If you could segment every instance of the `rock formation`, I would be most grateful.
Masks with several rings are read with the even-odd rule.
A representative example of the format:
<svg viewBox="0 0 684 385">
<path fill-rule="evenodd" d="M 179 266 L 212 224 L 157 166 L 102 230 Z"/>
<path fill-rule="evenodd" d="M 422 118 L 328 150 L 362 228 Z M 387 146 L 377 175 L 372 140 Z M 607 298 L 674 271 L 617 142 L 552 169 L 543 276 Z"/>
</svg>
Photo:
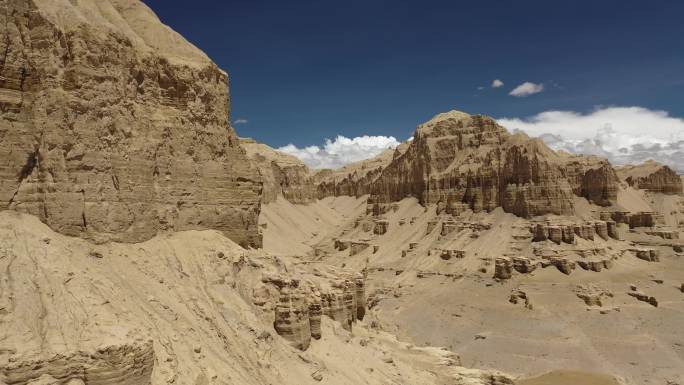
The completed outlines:
<svg viewBox="0 0 684 385">
<path fill-rule="evenodd" d="M 632 250 L 637 258 L 650 262 L 658 262 L 660 261 L 659 257 L 659 253 L 658 250 L 654 249 L 644 248 L 634 248 L 636 249 L 632 249 Z"/>
<path fill-rule="evenodd" d="M 669 167 L 658 163 L 654 161 L 648 161 L 640 165 L 635 165 L 625 166 L 617 168 L 618 176 L 632 187 L 649 191 L 671 195 L 683 193 L 683 185 L 680 176 L 673 170 Z"/>
<path fill-rule="evenodd" d="M 627 224 L 630 228 L 645 227 L 653 227 L 659 224 L 663 224 L 665 221 L 662 213 L 647 211 L 634 212 L 618 211 L 604 211 L 599 213 L 601 220 L 607 221 L 609 228 L 615 226 L 620 223 Z M 610 223 L 614 221 L 614 225 Z M 614 231 L 618 231 L 616 227 Z"/>
<path fill-rule="evenodd" d="M 495 259 L 495 267 L 494 278 L 499 279 L 509 279 L 512 277 L 513 265 L 511 259 L 506 257 L 500 257 Z"/>
<path fill-rule="evenodd" d="M 162 23 L 143 3 L 134 0 L 84 1 L 5 0 L 0 18 L 4 39 L 4 54 L 0 71 L 0 155 L 0 209 L 12 209 L 33 214 L 60 233 L 103 241 L 140 242 L 164 230 L 217 229 L 242 245 L 259 246 L 261 242 L 257 224 L 261 183 L 247 159 L 233 130 L 229 125 L 228 76 L 204 54 Z"/>
<path fill-rule="evenodd" d="M 312 323 L 318 335 L 320 332 L 320 314 L 314 312 L 311 322 L 310 319 L 309 304 L 303 294 L 295 288 L 285 287 L 281 289 L 278 305 L 276 306 L 274 327 L 277 333 L 284 338 L 292 343 L 293 346 L 304 351 L 309 347 L 312 335 Z"/>
<path fill-rule="evenodd" d="M 646 294 L 640 291 L 636 290 L 633 290 L 627 293 L 627 294 L 635 298 L 640 301 L 646 302 L 655 307 L 658 307 L 658 302 L 656 298 L 652 296 Z"/>
<path fill-rule="evenodd" d="M 305 284 L 299 280 L 280 277 L 265 276 L 261 282 L 274 285 L 279 291 L 278 302 L 275 308 L 275 316 L 274 327 L 277 333 L 288 341 L 295 347 L 301 350 L 306 350 L 310 345 L 312 338 L 320 339 L 322 335 L 321 330 L 322 315 L 339 322 L 344 329 L 351 331 L 352 326 L 356 321 L 364 318 L 366 310 L 365 283 L 363 276 L 359 275 L 340 273 L 335 273 L 322 278 L 310 277 Z"/>
<path fill-rule="evenodd" d="M 603 298 L 613 297 L 613 294 L 609 291 L 598 286 L 589 284 L 590 285 L 578 285 L 574 291 L 578 298 L 583 300 L 587 306 L 603 306 Z"/>
<path fill-rule="evenodd" d="M 533 306 L 526 292 L 521 290 L 513 290 L 510 295 L 509 298 L 509 302 L 513 304 L 517 304 L 521 302 L 524 303 L 525 308 L 532 310 Z"/>
<path fill-rule="evenodd" d="M 397 157 L 383 170 L 371 187 L 373 202 L 378 203 L 397 201 L 410 196 L 416 197 L 424 204 L 442 204 L 446 207 L 456 207 L 460 204 L 465 204 L 475 212 L 492 210 L 500 206 L 506 211 L 524 217 L 547 214 L 573 214 L 573 196 L 580 196 L 600 205 L 607 205 L 616 200 L 618 178 L 608 162 L 601 158 L 573 156 L 552 151 L 540 139 L 532 139 L 523 134 L 511 134 L 489 117 L 478 115 L 472 116 L 456 110 L 438 115 L 428 122 L 419 126 L 406 151 Z"/>
<path fill-rule="evenodd" d="M 316 182 L 318 193 L 318 198 L 323 198 L 327 196 L 339 196 L 344 195 L 357 197 L 371 193 L 371 186 L 381 174 L 383 169 L 395 159 L 404 153 L 408 147 L 408 143 L 403 143 L 396 148 L 392 149 L 388 149 L 379 155 L 370 159 L 352 163 L 338 170 L 332 170 L 326 169 L 317 171 L 314 175 Z"/>
<path fill-rule="evenodd" d="M 379 221 L 375 221 L 375 222 L 373 230 L 374 234 L 381 235 L 385 234 L 388 230 L 389 224 L 389 222 L 385 220 L 377 220 Z"/>
<path fill-rule="evenodd" d="M 128 385 L 151 384 L 155 358 L 152 340 L 141 344 L 136 343 L 116 346 L 107 346 L 91 352 L 80 351 L 68 355 L 58 354 L 46 359 L 40 359 L 10 363 L 0 370 L 0 376 L 6 372 L 4 380 L 8 384 L 35 384 L 34 379 L 45 380 L 44 384 L 84 384 L 86 380 L 88 384 L 124 384 Z"/>
<path fill-rule="evenodd" d="M 263 182 L 263 188 L 262 203 L 266 204 L 275 201 L 279 195 L 294 204 L 305 204 L 316 200 L 316 188 L 308 168 L 302 161 L 295 157 L 275 150 L 250 138 L 240 138 L 240 143 L 245 150 L 249 159 L 253 162 L 262 178 Z"/>
</svg>

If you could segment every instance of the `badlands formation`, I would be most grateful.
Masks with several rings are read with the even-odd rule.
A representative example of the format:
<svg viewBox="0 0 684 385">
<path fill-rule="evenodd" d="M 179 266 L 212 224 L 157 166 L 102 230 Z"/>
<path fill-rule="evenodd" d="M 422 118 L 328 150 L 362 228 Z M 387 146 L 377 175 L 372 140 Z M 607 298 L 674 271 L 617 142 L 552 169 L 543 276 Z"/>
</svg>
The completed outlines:
<svg viewBox="0 0 684 385">
<path fill-rule="evenodd" d="M 236 134 L 230 125 L 228 78 L 208 57 L 164 24 L 139 0 L 0 0 L 3 36 L 0 71 L 0 384 L 453 384 L 457 385 L 684 384 L 684 241 L 684 201 L 681 176 L 657 162 L 616 168 L 604 159 L 554 152 L 539 140 L 508 132 L 490 118 L 451 110 L 417 127 L 414 139 L 376 157 L 335 170 L 310 170 L 299 160 Z"/>
</svg>

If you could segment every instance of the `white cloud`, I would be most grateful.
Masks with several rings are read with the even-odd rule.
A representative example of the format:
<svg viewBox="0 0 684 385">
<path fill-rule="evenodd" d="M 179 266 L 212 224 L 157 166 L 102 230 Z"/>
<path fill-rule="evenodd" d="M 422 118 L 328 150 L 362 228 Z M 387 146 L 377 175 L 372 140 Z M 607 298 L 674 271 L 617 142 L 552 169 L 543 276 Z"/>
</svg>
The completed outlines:
<svg viewBox="0 0 684 385">
<path fill-rule="evenodd" d="M 506 118 L 498 119 L 499 123 L 510 130 L 521 130 L 532 136 L 541 137 L 550 147 L 576 153 L 599 155 L 606 157 L 616 165 L 641 163 L 649 158 L 669 165 L 680 173 L 684 173 L 684 120 L 669 116 L 667 112 L 651 110 L 640 107 L 609 107 L 597 109 L 590 113 L 585 114 L 569 111 L 547 111 L 525 119 L 515 118 Z"/>
<path fill-rule="evenodd" d="M 505 85 L 504 84 L 500 79 L 496 79 L 492 82 L 491 87 L 494 88 L 499 88 Z"/>
<path fill-rule="evenodd" d="M 530 82 L 524 82 L 511 91 L 509 95 L 517 97 L 524 97 L 541 92 L 545 89 L 543 83 L 537 84 Z"/>
<path fill-rule="evenodd" d="M 400 144 L 395 137 L 389 136 L 365 136 L 350 138 L 339 135 L 333 140 L 327 139 L 322 147 L 316 146 L 311 146 L 300 148 L 292 144 L 279 148 L 278 150 L 297 157 L 303 161 L 306 165 L 314 169 L 327 168 L 337 169 L 349 163 L 371 158 L 379 154 L 389 148 L 394 148 Z"/>
<path fill-rule="evenodd" d="M 247 124 L 248 122 L 248 120 L 243 118 L 241 118 L 236 120 L 235 119 L 234 124 L 238 125 L 236 124 Z"/>
</svg>

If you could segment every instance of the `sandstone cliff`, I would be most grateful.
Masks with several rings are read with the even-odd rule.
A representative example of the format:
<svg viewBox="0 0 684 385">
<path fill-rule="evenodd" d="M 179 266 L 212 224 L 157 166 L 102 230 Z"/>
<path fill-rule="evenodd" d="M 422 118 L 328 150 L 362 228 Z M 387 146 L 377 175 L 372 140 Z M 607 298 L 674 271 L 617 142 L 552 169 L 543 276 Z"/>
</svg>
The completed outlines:
<svg viewBox="0 0 684 385">
<path fill-rule="evenodd" d="M 528 217 L 550 213 L 567 215 L 573 213 L 573 196 L 584 197 L 596 204 L 607 205 L 616 200 L 618 179 L 609 163 L 602 158 L 573 156 L 552 151 L 540 139 L 532 139 L 522 133 L 511 134 L 489 117 L 453 111 L 435 116 L 432 120 L 419 126 L 406 152 L 396 158 L 384 169 L 371 186 L 372 200 L 376 204 L 396 201 L 412 196 L 418 198 L 423 204 L 440 203 L 448 207 L 464 204 L 474 211 L 490 211 L 498 207 L 519 216 Z"/>
<path fill-rule="evenodd" d="M 359 197 L 366 194 L 370 194 L 371 190 L 371 186 L 381 174 L 383 169 L 395 159 L 403 154 L 409 146 L 408 141 L 393 149 L 388 149 L 377 156 L 369 159 L 349 164 L 338 170 L 331 170 L 327 169 L 318 171 L 314 175 L 319 199 L 329 196 L 342 196 L 342 195 Z"/>
<path fill-rule="evenodd" d="M 279 194 L 292 203 L 299 204 L 309 203 L 316 199 L 316 188 L 308 168 L 302 161 L 295 157 L 278 151 L 264 144 L 258 143 L 250 138 L 241 138 L 240 143 L 245 150 L 249 159 L 256 167 L 263 180 L 263 190 L 262 203 L 269 203 L 275 201 Z"/>
<path fill-rule="evenodd" d="M 0 62 L 0 182 L 0 209 L 12 209 L 33 214 L 58 232 L 102 241 L 111 240 L 136 242 L 148 239 L 160 231 L 208 228 L 219 230 L 242 245 L 258 246 L 262 243 L 257 227 L 261 184 L 239 144 L 238 138 L 229 126 L 228 77 L 200 51 L 159 21 L 149 8 L 137 0 L 84 0 L 77 2 L 62 0 L 3 0 L 0 22 L 3 37 Z"/>
<path fill-rule="evenodd" d="M 657 192 L 670 195 L 681 194 L 683 189 L 681 177 L 673 170 L 669 167 L 653 161 L 648 161 L 640 165 L 630 165 L 617 168 L 617 172 L 619 177 L 633 187 L 650 191 L 651 192 Z"/>
</svg>

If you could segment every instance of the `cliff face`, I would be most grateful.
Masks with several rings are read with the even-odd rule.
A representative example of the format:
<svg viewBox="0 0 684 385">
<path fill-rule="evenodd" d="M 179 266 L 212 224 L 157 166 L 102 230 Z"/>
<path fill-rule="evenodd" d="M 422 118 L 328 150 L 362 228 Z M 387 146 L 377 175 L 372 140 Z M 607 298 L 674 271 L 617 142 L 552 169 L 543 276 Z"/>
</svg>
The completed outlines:
<svg viewBox="0 0 684 385">
<path fill-rule="evenodd" d="M 4 11 L 0 16 L 3 56 L 0 62 L 0 157 L 0 209 L 12 209 L 36 215 L 57 232 L 104 241 L 109 240 L 136 242 L 148 239 L 161 230 L 216 229 L 242 245 L 258 246 L 262 243 L 257 228 L 261 183 L 228 123 L 229 116 L 227 76 L 200 51 L 159 21 L 150 9 L 137 0 L 79 1 L 78 5 L 66 0 L 2 0 Z"/>
<path fill-rule="evenodd" d="M 348 274 L 339 272 L 327 277 L 310 277 L 306 283 L 296 279 L 273 278 L 272 276 L 265 277 L 262 282 L 276 286 L 278 290 L 278 301 L 275 307 L 275 314 L 274 327 L 277 333 L 287 340 L 295 347 L 305 351 L 311 345 L 311 339 L 318 339 L 322 338 L 321 329 L 321 317 L 324 315 L 340 323 L 343 329 L 351 331 L 354 323 L 358 320 L 363 319 L 366 311 L 365 288 L 365 278 L 360 274 Z"/>
<path fill-rule="evenodd" d="M 241 138 L 240 143 L 245 150 L 249 159 L 255 165 L 264 183 L 262 200 L 264 204 L 272 202 L 280 195 L 292 203 L 299 204 L 310 203 L 316 199 L 316 188 L 308 168 L 302 161 L 295 157 L 275 150 L 250 138 Z"/>
<path fill-rule="evenodd" d="M 403 154 L 408 148 L 408 143 L 406 142 L 395 148 L 386 150 L 377 156 L 369 159 L 349 164 L 338 170 L 331 170 L 327 169 L 321 170 L 314 174 L 318 198 L 321 199 L 327 196 L 353 196 L 357 197 L 371 193 L 371 186 L 381 174 L 384 168 L 388 166 L 392 161 Z"/>
<path fill-rule="evenodd" d="M 548 214 L 574 215 L 574 196 L 583 197 L 597 205 L 608 206 L 617 200 L 618 177 L 609 162 L 603 158 L 572 155 L 551 150 L 539 139 L 533 139 L 523 134 L 511 134 L 489 117 L 452 111 L 438 116 L 418 127 L 413 140 L 370 159 L 348 165 L 338 170 L 320 170 L 311 176 L 304 165 L 266 146 L 251 142 L 245 144 L 251 159 L 258 163 L 266 184 L 264 202 L 271 202 L 279 194 L 294 203 L 304 203 L 330 196 L 354 196 L 371 195 L 369 202 L 374 207 L 380 204 L 395 202 L 407 197 L 415 197 L 425 204 L 439 204 L 448 209 L 458 210 L 489 211 L 501 206 L 505 211 L 524 217 Z M 268 149 L 256 151 L 251 147 Z"/>
<path fill-rule="evenodd" d="M 574 157 L 553 152 L 541 140 L 528 138 L 525 134 L 510 134 L 492 119 L 484 116 L 473 116 L 457 111 L 452 111 L 437 116 L 419 127 L 406 152 L 392 161 L 371 186 L 373 203 L 385 203 L 399 200 L 409 196 L 417 197 L 423 204 L 442 203 L 448 206 L 465 204 L 475 211 L 490 211 L 497 207 L 523 217 L 547 214 L 573 214 L 573 195 L 582 196 L 599 205 L 608 205 L 616 199 L 618 181 L 614 171 L 607 161 L 597 158 Z"/>
<path fill-rule="evenodd" d="M 643 164 L 639 165 L 619 167 L 617 171 L 620 178 L 626 182 L 631 186 L 640 189 L 671 195 L 683 194 L 683 186 L 681 177 L 673 170 L 669 167 L 653 161 L 648 161 Z"/>
</svg>

